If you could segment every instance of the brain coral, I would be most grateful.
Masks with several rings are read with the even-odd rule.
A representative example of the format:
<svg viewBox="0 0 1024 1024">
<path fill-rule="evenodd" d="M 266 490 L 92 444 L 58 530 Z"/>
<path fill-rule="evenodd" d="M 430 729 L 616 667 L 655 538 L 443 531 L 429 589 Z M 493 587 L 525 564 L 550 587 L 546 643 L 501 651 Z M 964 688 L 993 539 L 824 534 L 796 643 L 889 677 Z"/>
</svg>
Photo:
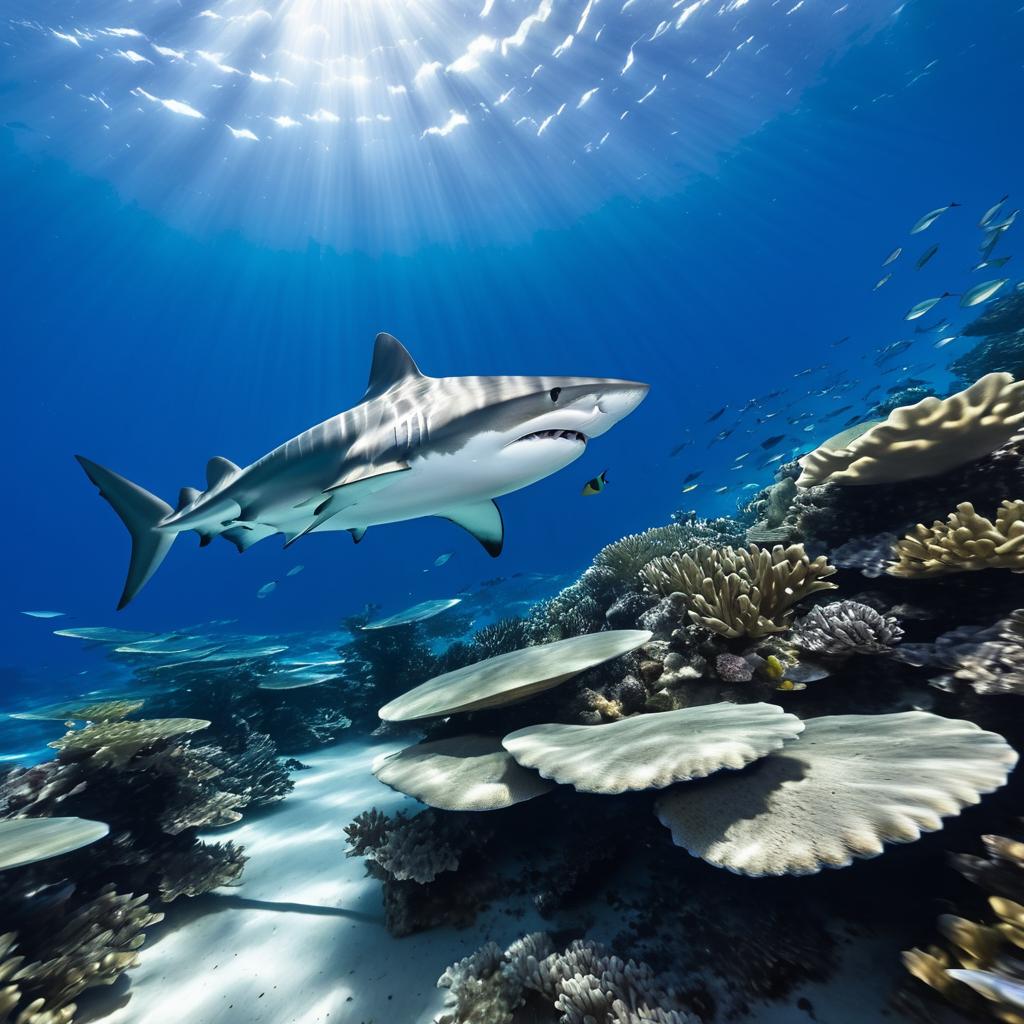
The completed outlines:
<svg viewBox="0 0 1024 1024">
<path fill-rule="evenodd" d="M 1014 572 L 1024 573 L 1024 500 L 1002 501 L 996 513 L 994 522 L 976 513 L 971 502 L 963 502 L 948 516 L 946 524 L 936 520 L 930 528 L 918 523 L 912 533 L 897 541 L 892 551 L 896 561 L 885 570 L 891 575 L 912 578 L 925 577 L 992 568 L 1007 568 Z"/>
<path fill-rule="evenodd" d="M 966 721 L 945 719 L 923 711 L 868 716 L 844 715 L 807 720 L 803 738 L 740 772 L 723 774 L 706 781 L 674 787 L 658 798 L 657 817 L 671 830 L 674 843 L 714 865 L 746 875 L 807 875 L 826 867 L 846 867 L 855 859 L 879 855 L 885 842 L 911 842 L 942 827 L 942 818 L 953 815 L 1004 784 L 1018 757 L 1002 737 Z"/>
<path fill-rule="evenodd" d="M 630 790 L 662 788 L 675 782 L 704 777 L 723 768 L 738 769 L 782 746 L 785 741 L 797 737 L 804 727 L 800 720 L 776 706 L 762 703 L 739 705 L 725 702 L 659 713 L 639 715 L 600 725 L 543 724 L 524 728 L 506 736 L 502 743 L 520 764 L 538 770 L 542 776 L 590 793 L 615 794 Z"/>
<path fill-rule="evenodd" d="M 829 482 L 844 485 L 865 485 L 896 482 L 935 476 L 988 455 L 1006 443 L 1024 423 L 1024 382 L 1015 382 L 1009 373 L 991 373 L 981 378 L 965 390 L 944 399 L 929 397 L 913 405 L 893 410 L 887 419 L 844 445 L 833 439 L 802 458 L 798 487 L 805 488 Z"/>
</svg>

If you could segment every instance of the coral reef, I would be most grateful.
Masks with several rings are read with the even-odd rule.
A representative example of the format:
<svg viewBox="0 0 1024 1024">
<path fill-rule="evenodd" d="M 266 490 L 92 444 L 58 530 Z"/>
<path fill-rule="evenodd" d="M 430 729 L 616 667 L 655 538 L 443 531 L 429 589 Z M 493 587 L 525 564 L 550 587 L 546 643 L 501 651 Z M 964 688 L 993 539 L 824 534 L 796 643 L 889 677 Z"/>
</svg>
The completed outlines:
<svg viewBox="0 0 1024 1024">
<path fill-rule="evenodd" d="M 1008 333 L 994 333 L 950 364 L 949 371 L 959 379 L 965 382 L 973 380 L 982 374 L 994 372 L 1008 373 L 1018 380 L 1024 377 L 1024 326 Z"/>
<path fill-rule="evenodd" d="M 939 475 L 991 453 L 1006 443 L 1024 423 L 1024 382 L 1015 382 L 1009 374 L 992 373 L 981 378 L 965 390 L 945 399 L 927 398 L 912 406 L 895 409 L 886 420 L 844 444 L 833 438 L 800 460 L 803 471 L 796 484 L 803 489 L 826 483 L 858 486 L 912 480 Z"/>
<path fill-rule="evenodd" d="M 831 552 L 830 559 L 840 569 L 857 569 L 866 578 L 879 578 L 884 574 L 893 557 L 893 548 L 900 537 L 899 533 L 887 532 L 871 536 L 854 537 Z"/>
<path fill-rule="evenodd" d="M 199 843 L 196 830 L 237 821 L 247 797 L 221 787 L 222 769 L 207 758 L 220 756 L 217 747 L 193 748 L 183 737 L 194 725 L 168 725 L 168 719 L 93 725 L 63 737 L 58 758 L 27 769 L 14 769 L 0 780 L 0 814 L 47 818 L 71 814 L 107 824 L 110 837 L 76 854 L 77 878 L 91 885 L 113 883 L 120 892 L 156 892 L 166 903 L 183 894 L 196 895 L 237 880 L 245 860 L 239 847 Z"/>
<path fill-rule="evenodd" d="M 901 639 L 904 632 L 895 616 L 881 614 L 872 607 L 853 600 L 844 600 L 817 606 L 795 624 L 789 640 L 792 644 L 809 652 L 830 655 L 867 654 L 888 653 Z"/>
<path fill-rule="evenodd" d="M 493 831 L 480 823 L 476 816 L 461 813 L 449 814 L 430 809 L 410 818 L 402 811 L 390 818 L 371 807 L 344 828 L 349 846 L 346 855 L 364 857 L 368 874 L 382 880 L 385 917 L 388 930 L 398 937 L 443 924 L 461 927 L 472 922 L 483 901 L 494 892 L 496 883 L 490 870 L 468 871 L 493 837 Z"/>
<path fill-rule="evenodd" d="M 937 1010 L 936 1003 L 947 1002 L 973 1019 L 1012 1022 L 1021 1021 L 1021 997 L 1024 993 L 1022 948 L 1024 917 L 1024 842 L 1002 836 L 986 835 L 982 837 L 984 856 L 962 854 L 952 858 L 953 865 L 968 879 L 982 888 L 988 896 L 988 920 L 983 923 L 951 914 L 943 914 L 938 921 L 938 929 L 945 942 L 944 946 L 933 945 L 925 949 L 914 948 L 903 953 L 903 963 L 910 974 L 923 984 L 912 995 L 924 1003 L 926 1013 Z"/>
<path fill-rule="evenodd" d="M 517 1009 L 524 1006 L 553 1020 L 556 1013 L 563 1024 L 699 1024 L 699 1020 L 685 1008 L 671 988 L 664 987 L 648 964 L 614 957 L 597 943 L 577 939 L 561 952 L 556 952 L 552 939 L 546 933 L 534 933 L 512 943 L 504 952 L 493 941 L 444 971 L 437 986 L 448 990 L 446 1011 L 436 1019 L 437 1024 L 514 1024 Z"/>
<path fill-rule="evenodd" d="M 1024 694 L 1024 609 L 1019 609 L 988 627 L 963 626 L 937 637 L 934 642 L 907 645 L 896 654 L 900 660 L 917 667 L 935 667 L 949 670 L 951 674 L 937 677 L 931 681 L 942 689 L 953 690 L 957 682 L 968 684 L 979 695 L 1002 694 Z"/>
<path fill-rule="evenodd" d="M 746 543 L 765 545 L 769 544 L 788 543 L 793 539 L 794 528 L 787 520 L 787 515 L 797 492 L 796 482 L 792 475 L 782 475 L 780 470 L 780 479 L 760 494 L 749 506 L 749 513 L 757 517 L 756 522 L 746 530 Z"/>
<path fill-rule="evenodd" d="M 880 715 L 843 715 L 809 719 L 800 739 L 740 772 L 722 773 L 704 782 L 673 787 L 657 799 L 657 815 L 679 846 L 714 865 L 747 875 L 813 874 L 825 867 L 847 867 L 853 859 L 880 855 L 886 842 L 908 843 L 942 827 L 942 817 L 953 815 L 1004 784 L 1018 757 L 1002 737 L 967 722 L 915 711 Z"/>
<path fill-rule="evenodd" d="M 536 774 L 520 767 L 497 738 L 477 735 L 463 735 L 456 737 L 418 744 L 393 754 L 383 755 L 374 762 L 373 773 L 381 782 L 434 808 L 461 811 L 483 811 L 500 809 L 540 796 L 554 788 Z"/>
<path fill-rule="evenodd" d="M 1024 573 L 1024 500 L 1003 500 L 993 521 L 979 515 L 970 502 L 961 502 L 944 523 L 936 520 L 930 528 L 919 523 L 912 533 L 897 541 L 893 551 L 894 563 L 886 570 L 891 575 L 912 578 L 928 577 L 950 573 L 995 568 L 1007 568 L 1014 572 Z"/>
<path fill-rule="evenodd" d="M 15 1024 L 70 1024 L 77 1011 L 75 1000 L 87 989 L 114 983 L 121 974 L 138 964 L 138 949 L 145 941 L 145 930 L 162 919 L 163 914 L 150 912 L 145 897 L 120 894 L 109 884 L 87 899 L 77 899 L 75 886 L 67 884 L 41 890 L 7 889 L 0 884 L 0 901 L 6 933 L 0 936 L 0 1019 Z"/>
<path fill-rule="evenodd" d="M 652 638 L 649 633 L 638 629 L 600 632 L 528 647 L 476 663 L 431 679 L 385 704 L 378 713 L 383 721 L 407 721 L 506 705 L 553 687 L 595 666 L 633 651 Z"/>
<path fill-rule="evenodd" d="M 704 777 L 726 768 L 739 769 L 781 747 L 786 740 L 796 737 L 804 728 L 800 720 L 773 705 L 721 703 L 654 714 L 640 715 L 598 726 L 546 724 L 528 727 L 507 735 L 502 742 L 519 764 L 536 770 L 544 777 L 586 793 L 615 794 L 633 790 L 663 788 L 677 782 Z"/>
<path fill-rule="evenodd" d="M 650 592 L 663 596 L 679 593 L 685 596 L 690 620 L 724 637 L 761 637 L 789 630 L 793 604 L 814 593 L 836 587 L 826 579 L 836 571 L 823 556 L 811 561 L 801 545 L 776 546 L 769 551 L 753 544 L 746 549 L 700 547 L 694 553 L 657 558 L 645 567 L 641 573 Z"/>
<path fill-rule="evenodd" d="M 985 307 L 984 312 L 960 331 L 965 336 L 988 336 L 1024 330 L 1024 293 L 1018 291 L 989 303 Z"/>
</svg>

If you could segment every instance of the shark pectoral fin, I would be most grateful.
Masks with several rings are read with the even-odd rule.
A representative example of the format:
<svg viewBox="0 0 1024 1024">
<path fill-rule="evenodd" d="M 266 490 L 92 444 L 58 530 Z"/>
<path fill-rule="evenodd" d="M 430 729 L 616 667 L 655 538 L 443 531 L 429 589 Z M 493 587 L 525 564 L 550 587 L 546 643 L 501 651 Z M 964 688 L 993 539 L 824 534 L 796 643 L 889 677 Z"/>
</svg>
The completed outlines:
<svg viewBox="0 0 1024 1024">
<path fill-rule="evenodd" d="M 367 528 L 365 527 L 356 527 L 358 528 L 353 528 L 348 531 L 352 537 L 355 544 L 359 544 L 365 535 Z"/>
<path fill-rule="evenodd" d="M 497 557 L 502 552 L 504 531 L 502 515 L 499 508 L 493 499 L 460 506 L 444 511 L 440 516 L 462 527 L 475 537 L 492 557 Z"/>
<path fill-rule="evenodd" d="M 363 463 L 348 470 L 333 483 L 325 489 L 324 493 L 334 492 L 342 488 L 349 488 L 356 484 L 361 485 L 359 495 L 373 493 L 394 481 L 387 478 L 397 473 L 411 469 L 409 463 L 404 460 L 396 460 L 388 463 Z"/>
</svg>

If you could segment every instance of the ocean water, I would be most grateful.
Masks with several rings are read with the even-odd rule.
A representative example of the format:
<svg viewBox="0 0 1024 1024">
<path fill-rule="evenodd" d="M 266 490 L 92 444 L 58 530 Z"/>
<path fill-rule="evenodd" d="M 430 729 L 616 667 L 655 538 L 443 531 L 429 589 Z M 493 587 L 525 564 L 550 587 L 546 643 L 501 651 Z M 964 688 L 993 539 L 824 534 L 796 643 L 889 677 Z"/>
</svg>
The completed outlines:
<svg viewBox="0 0 1024 1024">
<path fill-rule="evenodd" d="M 674 519 L 732 517 L 737 544 L 757 516 L 744 510 L 781 468 L 910 386 L 906 401 L 948 395 L 971 381 L 948 370 L 987 336 L 960 331 L 997 302 L 1020 302 L 1019 224 L 1007 224 L 983 269 L 979 219 L 1006 194 L 989 228 L 1020 203 L 1024 143 L 1018 126 L 1024 13 L 1017 2 L 952 0 L 217 0 L 211 4 L 10 2 L 0 18 L 0 224 L 5 438 L 0 660 L 0 769 L 51 762 L 72 708 L 118 697 L 146 701 L 128 720 L 189 716 L 214 723 L 182 749 L 251 750 L 251 733 L 270 737 L 260 777 L 274 793 L 231 812 L 186 809 L 173 761 L 182 733 L 108 763 L 89 791 L 119 794 L 110 807 L 56 787 L 58 796 L 27 798 L 25 776 L 0 777 L 0 825 L 16 816 L 99 818 L 120 840 L 0 873 L 0 930 L 18 933 L 32 958 L 57 956 L 28 908 L 25 891 L 72 882 L 78 895 L 60 897 L 68 915 L 106 884 L 141 895 L 131 845 L 179 870 L 203 840 L 240 843 L 250 857 L 237 890 L 199 882 L 171 900 L 149 894 L 166 915 L 111 995 L 58 994 L 50 981 L 29 980 L 12 1003 L 81 1004 L 64 1020 L 420 1022 L 443 1012 L 433 982 L 451 962 L 546 929 L 555 944 L 593 938 L 622 957 L 649 961 L 679 997 L 666 1020 L 987 1020 L 1019 1002 L 1018 964 L 993 997 L 965 986 L 944 1003 L 904 972 L 899 951 L 940 941 L 932 920 L 943 910 L 981 919 L 986 908 L 975 890 L 945 866 L 948 853 L 980 853 L 979 835 L 1010 835 L 1021 791 L 1011 785 L 918 845 L 806 881 L 744 879 L 674 847 L 646 808 L 620 797 L 554 795 L 493 813 L 441 810 L 425 830 L 494 831 L 488 840 L 448 839 L 463 863 L 424 897 L 416 881 L 344 856 L 346 824 L 373 805 L 388 813 L 423 809 L 376 782 L 373 758 L 458 732 L 459 718 L 380 727 L 376 708 L 424 680 L 528 640 L 473 645 L 483 627 L 536 615 L 540 604 L 577 580 L 603 546 Z M 424 374 L 616 378 L 650 385 L 648 396 L 567 466 L 503 497 L 504 547 L 493 559 L 468 532 L 436 516 L 371 527 L 357 547 L 344 532 L 305 535 L 285 550 L 276 536 L 246 551 L 183 536 L 139 595 L 116 611 L 129 557 L 129 535 L 74 460 L 77 454 L 119 473 L 174 506 L 180 487 L 202 488 L 213 455 L 247 466 L 279 444 L 361 401 L 380 331 L 400 340 Z M 640 712 L 777 701 L 789 715 L 903 714 L 913 709 L 1022 737 L 1023 669 L 995 696 L 976 686 L 979 668 L 925 659 L 827 661 L 826 679 L 779 692 L 726 687 L 718 655 L 766 658 L 774 652 L 713 631 L 701 640 L 653 630 L 663 647 L 585 679 L 615 714 L 558 697 L 470 718 L 470 729 L 490 735 L 547 720 L 580 725 L 631 717 L 616 687 L 627 672 L 649 690 Z M 1020 605 L 1019 578 L 1002 567 L 915 582 L 864 577 L 842 563 L 839 593 L 901 617 L 908 643 L 1000 620 Z M 984 469 L 1012 431 L 975 455 L 979 476 L 934 475 L 872 502 L 834 506 L 852 532 L 787 537 L 828 558 L 854 534 L 903 529 L 964 502 L 1024 499 L 1020 462 Z M 653 860 L 617 851 L 579 871 L 557 899 L 550 877 L 580 857 L 580 820 L 635 832 Z M 584 630 L 651 627 L 637 616 L 592 614 L 573 590 L 554 633 L 530 635 L 530 646 Z M 642 672 L 660 672 L 669 647 L 702 661 L 673 705 Z M 459 601 L 418 625 L 362 629 L 424 602 Z M 705 976 L 695 961 L 701 948 L 721 958 L 748 933 L 747 962 Z M 954 779 L 967 754 L 945 739 L 936 779 Z M 54 630 L 107 627 L 140 634 L 108 641 L 55 635 Z M 959 298 L 975 284 L 1006 279 L 992 296 L 964 309 Z M 222 777 L 260 792 L 254 757 Z M 795 921 L 806 884 L 821 921 Z M 524 1003 L 538 1021 L 560 1019 L 535 993 Z M 513 1020 L 460 1005 L 450 1020 Z M 920 318 L 906 319 L 915 303 L 951 292 Z M 60 955 L 88 957 L 85 938 L 70 938 Z M 599 1014 L 565 1020 L 646 1021 L 662 1018 Z M 693 935 L 691 948 L 659 938 L 661 928 Z M 513 861 L 480 871 L 497 843 Z M 964 670 L 955 683 L 932 685 L 939 671 Z M 541 881 L 521 877 L 532 848 Z"/>
</svg>

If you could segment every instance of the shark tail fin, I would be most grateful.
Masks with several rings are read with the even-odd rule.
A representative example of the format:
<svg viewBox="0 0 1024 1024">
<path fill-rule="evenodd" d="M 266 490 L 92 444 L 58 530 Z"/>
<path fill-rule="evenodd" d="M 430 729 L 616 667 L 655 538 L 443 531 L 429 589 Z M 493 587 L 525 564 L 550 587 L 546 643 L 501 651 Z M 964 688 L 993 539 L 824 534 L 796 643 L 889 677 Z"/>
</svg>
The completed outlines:
<svg viewBox="0 0 1024 1024">
<path fill-rule="evenodd" d="M 111 505 L 131 534 L 132 545 L 130 563 L 124 588 L 117 608 L 121 610 L 130 602 L 157 570 L 176 538 L 174 533 L 161 531 L 157 528 L 162 519 L 173 511 L 168 504 L 127 479 L 81 456 L 75 456 L 93 484 L 99 488 L 101 496 Z"/>
</svg>

